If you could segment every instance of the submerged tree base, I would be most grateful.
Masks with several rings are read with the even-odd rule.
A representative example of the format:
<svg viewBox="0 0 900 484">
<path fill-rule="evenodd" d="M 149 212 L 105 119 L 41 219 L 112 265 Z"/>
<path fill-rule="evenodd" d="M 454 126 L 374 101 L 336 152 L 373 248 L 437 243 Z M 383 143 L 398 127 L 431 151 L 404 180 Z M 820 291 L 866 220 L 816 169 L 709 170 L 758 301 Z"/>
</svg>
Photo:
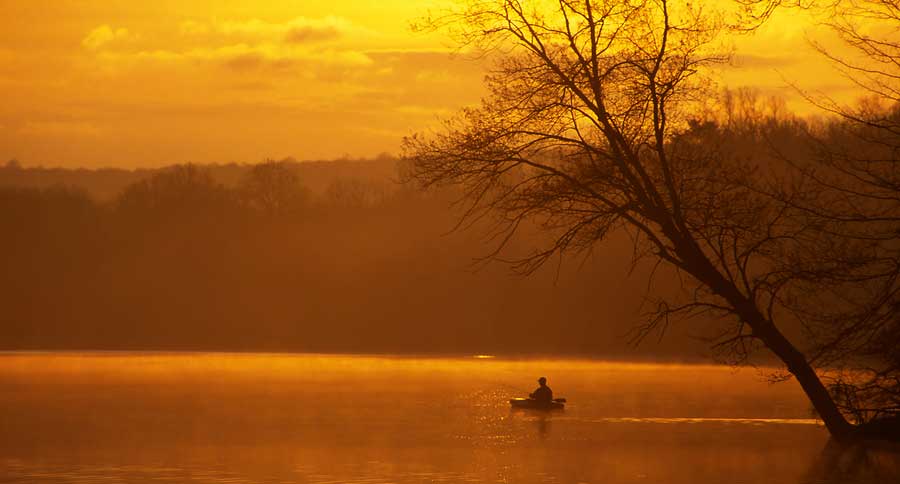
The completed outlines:
<svg viewBox="0 0 900 484">
<path fill-rule="evenodd" d="M 854 441 L 887 441 L 900 443 L 900 415 L 876 419 L 865 423 L 854 428 L 849 440 Z"/>
</svg>

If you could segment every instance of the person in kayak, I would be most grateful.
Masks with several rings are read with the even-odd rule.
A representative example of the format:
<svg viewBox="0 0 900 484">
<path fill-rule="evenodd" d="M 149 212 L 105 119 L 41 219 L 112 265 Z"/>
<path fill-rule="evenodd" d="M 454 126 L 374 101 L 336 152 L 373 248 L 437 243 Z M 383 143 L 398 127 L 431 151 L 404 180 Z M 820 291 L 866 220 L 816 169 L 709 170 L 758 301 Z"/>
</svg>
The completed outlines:
<svg viewBox="0 0 900 484">
<path fill-rule="evenodd" d="M 545 384 L 547 380 L 545 377 L 541 377 L 537 380 L 540 386 L 533 392 L 529 396 L 530 398 L 535 400 L 541 403 L 551 403 L 553 400 L 553 394 L 551 388 Z"/>
</svg>

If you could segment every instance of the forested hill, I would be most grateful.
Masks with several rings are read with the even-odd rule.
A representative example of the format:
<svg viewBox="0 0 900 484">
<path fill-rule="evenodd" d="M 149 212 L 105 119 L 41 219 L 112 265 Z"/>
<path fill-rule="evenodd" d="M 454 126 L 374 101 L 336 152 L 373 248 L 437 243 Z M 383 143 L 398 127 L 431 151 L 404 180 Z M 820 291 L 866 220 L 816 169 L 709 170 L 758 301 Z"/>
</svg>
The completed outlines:
<svg viewBox="0 0 900 484">
<path fill-rule="evenodd" d="M 659 344 L 654 337 L 636 349 L 627 344 L 630 329 L 641 321 L 640 308 L 646 287 L 647 267 L 628 275 L 631 252 L 627 238 L 615 239 L 594 254 L 561 265 L 551 264 L 529 278 L 513 276 L 504 264 L 472 265 L 494 247 L 480 227 L 451 233 L 460 212 L 450 208 L 454 195 L 447 192 L 422 193 L 396 183 L 396 160 L 386 156 L 373 160 L 318 162 L 271 162 L 258 165 L 175 166 L 156 170 L 76 170 L 25 168 L 10 163 L 0 171 L 0 250 L 4 255 L 4 276 L 0 282 L 0 349 L 98 349 L 499 353 L 545 353 L 630 358 L 652 355 L 672 359 L 696 359 L 703 353 L 702 344 L 675 332 Z M 526 236 L 509 249 L 514 253 L 534 248 Z"/>
<path fill-rule="evenodd" d="M 129 185 L 142 180 L 168 168 L 146 169 L 124 169 L 120 168 L 78 169 L 34 167 L 23 167 L 18 160 L 11 160 L 4 164 L 0 164 L 0 187 L 20 187 L 43 188 L 63 186 L 76 187 L 85 191 L 96 201 L 108 201 L 114 199 Z M 340 178 L 362 180 L 395 181 L 396 159 L 386 154 L 373 159 L 350 159 L 306 161 L 299 162 L 290 157 L 280 161 L 300 178 L 304 187 L 322 193 L 333 180 Z M 236 187 L 254 165 L 230 163 L 205 165 L 203 169 L 216 181 L 228 187 Z"/>
</svg>

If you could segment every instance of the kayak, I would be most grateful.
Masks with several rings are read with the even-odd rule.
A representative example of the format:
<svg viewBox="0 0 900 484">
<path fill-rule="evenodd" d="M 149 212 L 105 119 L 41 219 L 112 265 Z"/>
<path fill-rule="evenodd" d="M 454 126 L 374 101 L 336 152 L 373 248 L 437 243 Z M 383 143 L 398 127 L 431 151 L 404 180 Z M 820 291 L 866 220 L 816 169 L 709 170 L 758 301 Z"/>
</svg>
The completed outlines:
<svg viewBox="0 0 900 484">
<path fill-rule="evenodd" d="M 565 399 L 555 399 L 551 402 L 542 402 L 529 398 L 515 398 L 508 400 L 512 408 L 517 409 L 524 409 L 543 410 L 547 411 L 554 410 L 563 410 L 565 406 Z"/>
</svg>

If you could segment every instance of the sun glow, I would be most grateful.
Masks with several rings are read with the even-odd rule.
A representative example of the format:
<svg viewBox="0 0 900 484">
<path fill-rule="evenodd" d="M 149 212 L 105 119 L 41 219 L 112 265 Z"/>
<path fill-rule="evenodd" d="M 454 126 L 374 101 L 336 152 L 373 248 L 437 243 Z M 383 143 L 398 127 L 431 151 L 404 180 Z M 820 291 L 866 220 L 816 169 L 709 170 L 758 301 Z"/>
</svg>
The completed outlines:
<svg viewBox="0 0 900 484">
<path fill-rule="evenodd" d="M 455 54 L 452 40 L 443 32 L 412 32 L 409 24 L 453 2 L 360 1 L 304 2 L 267 1 L 130 2 L 111 0 L 84 3 L 36 0 L 3 2 L 3 28 L 0 37 L 0 87 L 5 95 L 0 111 L 0 161 L 16 158 L 25 165 L 78 166 L 157 166 L 180 162 L 255 162 L 267 157 L 308 159 L 374 155 L 380 152 L 397 152 L 401 137 L 434 124 L 438 117 L 478 102 L 484 93 L 482 82 L 486 62 Z M 721 70 L 722 86 L 755 86 L 767 93 L 789 96 L 797 109 L 806 106 L 787 83 L 849 99 L 857 95 L 808 44 L 823 37 L 810 16 L 792 11 L 777 14 L 760 32 L 735 39 L 735 63 Z"/>
</svg>

